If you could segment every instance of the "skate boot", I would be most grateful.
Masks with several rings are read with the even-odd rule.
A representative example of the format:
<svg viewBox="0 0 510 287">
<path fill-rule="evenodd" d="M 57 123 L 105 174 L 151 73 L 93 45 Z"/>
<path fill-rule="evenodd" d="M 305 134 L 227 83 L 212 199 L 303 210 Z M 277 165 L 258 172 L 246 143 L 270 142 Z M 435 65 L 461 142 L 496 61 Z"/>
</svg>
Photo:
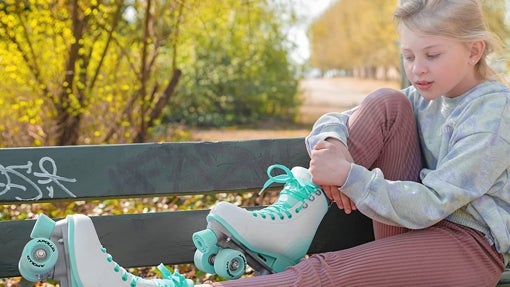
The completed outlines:
<svg viewBox="0 0 510 287">
<path fill-rule="evenodd" d="M 162 273 L 164 279 L 144 279 L 129 273 L 117 264 L 101 245 L 90 217 L 82 215 L 69 215 L 64 219 L 57 222 L 42 214 L 37 220 L 31 234 L 32 240 L 27 243 L 22 253 L 19 263 L 19 271 L 24 278 L 32 282 L 43 281 L 50 279 L 59 281 L 61 287 L 178 287 L 192 287 L 193 283 L 177 272 L 171 273 L 162 263 L 158 268 Z"/>
<path fill-rule="evenodd" d="M 267 274 L 283 271 L 286 267 L 297 264 L 306 254 L 320 223 L 327 211 L 329 206 L 328 200 L 320 187 L 314 184 L 307 169 L 300 167 L 295 167 L 291 170 L 282 165 L 271 165 L 267 171 L 269 178 L 260 193 L 273 183 L 284 183 L 284 187 L 275 203 L 261 210 L 251 211 L 226 202 L 221 202 L 212 209 L 207 217 L 207 229 L 196 232 L 193 236 L 193 241 L 197 249 L 194 258 L 195 265 L 204 272 L 216 274 L 229 279 L 235 279 L 243 275 L 247 264 L 253 268 L 257 274 Z M 275 176 L 271 174 L 277 168 L 282 170 L 286 173 Z"/>
</svg>

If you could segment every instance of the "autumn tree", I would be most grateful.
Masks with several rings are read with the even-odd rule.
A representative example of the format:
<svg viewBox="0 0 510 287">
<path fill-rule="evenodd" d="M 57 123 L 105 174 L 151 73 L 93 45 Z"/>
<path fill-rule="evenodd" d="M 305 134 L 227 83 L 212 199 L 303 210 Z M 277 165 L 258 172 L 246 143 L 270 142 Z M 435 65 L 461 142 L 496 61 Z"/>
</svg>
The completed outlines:
<svg viewBox="0 0 510 287">
<path fill-rule="evenodd" d="M 126 1 L 122 0 L 2 0 L 0 4 L 0 68 L 4 71 L 0 76 L 0 104 L 5 108 L 0 111 L 0 142 L 1 146 L 58 145 L 105 143 L 143 142 L 150 136 L 152 128 L 161 124 L 163 113 L 170 117 L 168 103 L 180 93 L 180 100 L 171 104 L 191 112 L 190 117 L 199 112 L 202 104 L 222 104 L 228 98 L 228 110 L 220 109 L 214 112 L 232 112 L 242 114 L 271 113 L 255 105 L 270 103 L 273 112 L 285 113 L 293 106 L 297 82 L 286 60 L 286 52 L 277 43 L 282 41 L 275 15 L 267 1 L 261 1 L 137 0 Z M 271 82 L 263 81 L 264 76 L 277 74 L 282 76 L 272 78 Z M 187 104 L 188 94 L 195 99 L 191 108 Z M 256 99 L 282 99 L 278 101 L 256 101 Z M 217 92 L 228 88 L 233 90 L 227 93 Z M 258 85 L 244 85 L 247 80 Z M 267 65 L 267 69 L 262 71 L 260 65 Z M 251 57 L 252 61 L 239 65 Z M 207 70 L 217 68 L 213 74 Z"/>
<path fill-rule="evenodd" d="M 167 79 L 155 79 L 150 74 L 157 72 L 156 60 L 163 41 L 174 38 L 169 34 L 178 30 L 179 8 L 183 1 L 144 1 L 139 3 L 144 9 L 141 29 L 134 28 L 123 17 L 123 13 L 128 6 L 122 0 L 112 1 L 53 1 L 35 0 L 31 1 L 5 1 L 1 2 L 0 33 L 3 37 L 1 53 L 5 54 L 0 64 L 10 72 L 2 75 L 9 80 L 1 85 L 4 101 L 8 101 L 18 114 L 17 121 L 3 127 L 2 131 L 5 138 L 18 139 L 13 145 L 27 145 L 27 138 L 34 138 L 33 144 L 47 144 L 66 145 L 84 142 L 110 142 L 115 135 L 117 142 L 121 136 L 136 141 L 143 141 L 149 127 L 160 115 L 163 108 L 176 86 L 180 74 L 175 65 Z M 164 15 L 168 22 L 154 20 L 161 16 L 158 11 L 173 11 L 172 15 Z M 127 120 L 131 132 L 119 134 Z M 32 133 L 22 135 L 23 129 Z M 19 93 L 16 97 L 12 97 L 14 92 Z"/>
<path fill-rule="evenodd" d="M 396 1 L 380 0 L 341 0 L 332 5 L 327 11 L 312 24 L 309 32 L 311 40 L 311 64 L 323 70 L 338 69 L 350 72 L 356 70 L 359 74 L 372 75 L 375 68 L 380 67 L 387 69 L 398 67 L 398 49 L 396 45 L 397 37 L 392 20 L 391 14 L 396 5 Z"/>
<path fill-rule="evenodd" d="M 192 59 L 193 65 L 182 66 L 183 75 L 178 94 L 171 101 L 165 121 L 185 123 L 193 125 L 218 127 L 228 125 L 251 124 L 278 115 L 278 119 L 292 121 L 296 115 L 298 102 L 296 97 L 298 84 L 297 73 L 288 59 L 285 36 L 280 28 L 281 24 L 279 15 L 285 6 L 271 5 L 271 1 L 248 1 L 227 0 L 223 1 L 205 1 L 201 2 L 193 17 L 188 17 L 190 21 L 186 29 L 187 37 L 194 41 L 186 41 L 187 49 L 180 54 Z M 228 13 L 202 13 L 205 11 L 228 11 Z"/>
</svg>

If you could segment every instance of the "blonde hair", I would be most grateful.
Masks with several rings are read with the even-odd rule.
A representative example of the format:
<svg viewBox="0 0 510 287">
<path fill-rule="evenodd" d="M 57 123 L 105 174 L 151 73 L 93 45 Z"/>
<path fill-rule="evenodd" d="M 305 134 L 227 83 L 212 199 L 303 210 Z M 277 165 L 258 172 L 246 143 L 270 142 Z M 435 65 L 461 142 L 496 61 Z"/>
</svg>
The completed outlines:
<svg viewBox="0 0 510 287">
<path fill-rule="evenodd" d="M 486 79 L 497 78 L 497 73 L 487 64 L 487 56 L 493 52 L 503 47 L 498 37 L 489 30 L 485 22 L 481 6 L 477 0 L 407 0 L 404 4 L 397 8 L 394 13 L 399 29 L 403 25 L 409 29 L 429 35 L 441 36 L 465 42 L 479 41 L 480 40 L 484 41 L 486 46 L 483 54 L 475 67 L 480 76 Z"/>
</svg>

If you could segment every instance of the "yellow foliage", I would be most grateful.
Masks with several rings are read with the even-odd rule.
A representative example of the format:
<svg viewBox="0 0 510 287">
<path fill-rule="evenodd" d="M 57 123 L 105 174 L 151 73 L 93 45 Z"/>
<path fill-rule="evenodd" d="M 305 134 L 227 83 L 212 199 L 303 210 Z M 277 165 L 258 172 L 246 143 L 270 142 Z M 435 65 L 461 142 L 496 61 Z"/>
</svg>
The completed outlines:
<svg viewBox="0 0 510 287">
<path fill-rule="evenodd" d="M 318 19 L 314 22 L 311 28 L 311 61 L 313 65 L 324 70 L 333 69 L 352 69 L 358 67 L 383 66 L 388 67 L 397 67 L 399 62 L 398 57 L 397 36 L 392 19 L 392 12 L 396 6 L 396 1 L 384 0 L 343 0 L 337 2 L 332 6 Z"/>
<path fill-rule="evenodd" d="M 68 129 L 79 127 L 79 140 L 90 144 L 108 142 L 129 142 L 141 127 L 149 124 L 159 124 L 160 120 L 149 117 L 156 101 L 162 97 L 174 70 L 194 61 L 198 35 L 221 39 L 228 33 L 236 34 L 235 39 L 249 40 L 253 35 L 245 29 L 231 29 L 238 23 L 259 17 L 257 9 L 238 9 L 248 4 L 238 0 L 211 1 L 189 0 L 184 7 L 182 1 L 153 0 L 151 13 L 145 13 L 147 1 L 108 1 L 86 0 L 68 1 L 54 0 L 0 1 L 0 97 L 0 104 L 8 109 L 0 110 L 0 122 L 5 128 L 0 130 L 0 146 L 52 145 L 58 143 L 58 131 L 74 120 L 79 121 L 79 125 L 69 125 Z M 135 13 L 135 17 L 131 19 L 122 18 L 127 4 Z M 250 45 L 236 45 L 242 49 L 257 49 Z M 151 17 L 149 22 L 144 17 Z M 111 133 L 111 138 L 104 138 Z M 248 64 L 247 68 L 255 68 Z"/>
</svg>

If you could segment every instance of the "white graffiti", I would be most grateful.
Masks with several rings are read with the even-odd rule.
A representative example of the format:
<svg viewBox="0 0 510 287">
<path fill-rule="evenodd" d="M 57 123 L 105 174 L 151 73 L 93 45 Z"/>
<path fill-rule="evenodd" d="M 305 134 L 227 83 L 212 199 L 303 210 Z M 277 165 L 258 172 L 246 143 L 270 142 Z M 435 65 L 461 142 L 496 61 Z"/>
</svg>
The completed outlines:
<svg viewBox="0 0 510 287">
<path fill-rule="evenodd" d="M 54 186 L 56 186 L 68 195 L 72 197 L 77 197 L 61 182 L 68 182 L 73 183 L 77 181 L 75 178 L 68 178 L 57 175 L 57 167 L 54 160 L 49 157 L 42 157 L 39 161 L 39 170 L 33 170 L 33 165 L 31 161 L 28 161 L 26 165 L 15 165 L 5 166 L 0 163 L 0 197 L 7 193 L 12 192 L 16 194 L 15 199 L 19 201 L 24 201 L 39 200 L 44 197 L 42 187 L 46 188 L 48 198 L 54 198 Z M 20 192 L 24 195 L 20 196 L 18 192 Z M 31 194 L 36 194 L 32 198 Z"/>
</svg>

